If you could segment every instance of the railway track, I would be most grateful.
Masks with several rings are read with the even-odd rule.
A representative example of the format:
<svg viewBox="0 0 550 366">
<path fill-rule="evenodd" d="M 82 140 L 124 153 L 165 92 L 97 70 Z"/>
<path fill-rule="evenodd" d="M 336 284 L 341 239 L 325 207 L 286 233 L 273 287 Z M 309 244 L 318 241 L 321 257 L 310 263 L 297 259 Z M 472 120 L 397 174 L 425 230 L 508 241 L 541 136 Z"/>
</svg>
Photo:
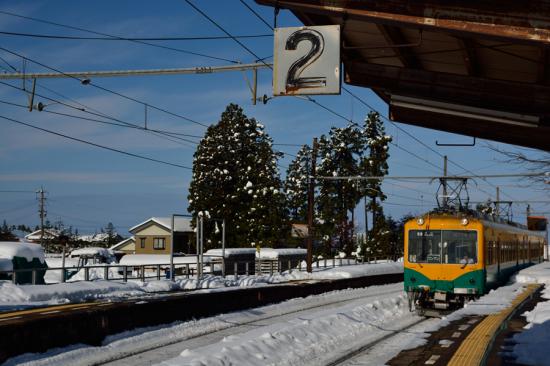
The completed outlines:
<svg viewBox="0 0 550 366">
<path fill-rule="evenodd" d="M 123 346 L 112 347 L 110 343 L 100 347 L 93 348 L 95 352 L 90 352 L 90 348 L 78 349 L 41 359 L 33 359 L 32 365 L 120 365 L 148 365 L 178 356 L 185 349 L 193 349 L 218 342 L 232 335 L 244 333 L 252 329 L 296 318 L 303 314 L 335 308 L 361 300 L 370 301 L 384 297 L 398 296 L 403 293 L 402 284 L 394 284 L 387 290 L 377 289 L 373 287 L 357 290 L 350 290 L 350 294 L 337 297 L 328 297 L 324 300 L 322 296 L 313 304 L 305 304 L 312 299 L 300 299 L 290 301 L 285 311 L 268 311 L 253 309 L 244 313 L 250 314 L 247 320 L 233 321 L 230 316 L 219 316 L 214 318 L 223 321 L 212 330 L 209 326 L 203 327 L 199 326 L 196 332 L 191 335 L 187 333 L 179 335 L 173 333 L 169 333 L 153 341 L 125 342 Z M 10 359 L 5 365 L 25 365 L 25 356 Z M 170 328 L 164 326 L 161 331 Z"/>
<path fill-rule="evenodd" d="M 324 365 L 327 366 L 333 366 L 356 365 L 371 364 L 370 360 L 360 360 L 363 358 L 367 358 L 370 356 L 370 352 L 376 347 L 385 342 L 391 342 L 392 338 L 402 335 L 404 333 L 412 331 L 416 327 L 426 322 L 432 321 L 432 318 L 422 317 L 421 319 L 417 320 L 410 324 L 401 328 L 389 330 L 387 334 L 378 339 L 359 346 L 352 350 L 348 351 L 348 353 Z"/>
</svg>

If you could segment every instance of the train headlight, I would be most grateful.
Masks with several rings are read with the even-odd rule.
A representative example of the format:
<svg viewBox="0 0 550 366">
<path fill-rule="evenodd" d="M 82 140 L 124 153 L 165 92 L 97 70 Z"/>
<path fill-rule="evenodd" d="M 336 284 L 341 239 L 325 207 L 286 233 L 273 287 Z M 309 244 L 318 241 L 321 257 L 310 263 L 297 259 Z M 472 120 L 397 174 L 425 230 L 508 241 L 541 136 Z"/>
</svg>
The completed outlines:
<svg viewBox="0 0 550 366">
<path fill-rule="evenodd" d="M 424 223 L 425 222 L 423 218 L 421 218 L 421 217 L 417 219 L 417 224 L 420 226 L 422 226 Z"/>
<path fill-rule="evenodd" d="M 468 225 L 469 222 L 467 218 L 462 218 L 461 223 L 464 227 L 465 226 Z"/>
</svg>

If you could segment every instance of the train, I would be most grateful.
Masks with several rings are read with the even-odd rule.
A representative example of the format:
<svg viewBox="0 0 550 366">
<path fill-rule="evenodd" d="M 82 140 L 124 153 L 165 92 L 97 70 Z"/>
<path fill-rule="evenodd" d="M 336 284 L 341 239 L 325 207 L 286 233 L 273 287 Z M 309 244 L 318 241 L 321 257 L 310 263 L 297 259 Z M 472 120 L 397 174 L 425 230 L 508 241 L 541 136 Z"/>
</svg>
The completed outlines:
<svg viewBox="0 0 550 366">
<path fill-rule="evenodd" d="M 404 227 L 404 288 L 408 295 L 411 311 L 424 312 L 428 309 L 443 311 L 461 307 L 468 301 L 474 299 L 507 282 L 510 276 L 521 269 L 543 261 L 547 242 L 546 219 L 541 217 L 531 231 L 527 226 L 510 222 L 491 215 L 483 215 L 474 211 L 464 212 L 443 212 L 433 211 L 407 221 Z"/>
</svg>

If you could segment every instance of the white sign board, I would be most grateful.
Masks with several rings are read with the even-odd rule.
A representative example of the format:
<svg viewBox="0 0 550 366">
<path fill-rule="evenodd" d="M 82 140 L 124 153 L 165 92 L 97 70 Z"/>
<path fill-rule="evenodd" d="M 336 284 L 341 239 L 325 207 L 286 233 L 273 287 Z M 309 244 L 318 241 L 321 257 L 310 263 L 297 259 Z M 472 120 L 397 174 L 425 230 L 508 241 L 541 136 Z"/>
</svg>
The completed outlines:
<svg viewBox="0 0 550 366">
<path fill-rule="evenodd" d="M 335 25 L 323 26 L 276 28 L 274 36 L 274 51 L 273 90 L 274 96 L 299 95 L 340 94 L 340 25 Z"/>
</svg>

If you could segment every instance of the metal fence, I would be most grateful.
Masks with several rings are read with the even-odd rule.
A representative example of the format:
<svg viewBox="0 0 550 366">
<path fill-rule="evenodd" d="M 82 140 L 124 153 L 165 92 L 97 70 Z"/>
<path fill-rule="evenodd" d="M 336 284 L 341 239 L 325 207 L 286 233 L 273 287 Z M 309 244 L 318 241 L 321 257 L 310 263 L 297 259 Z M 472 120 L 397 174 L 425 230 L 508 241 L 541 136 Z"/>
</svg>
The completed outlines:
<svg viewBox="0 0 550 366">
<path fill-rule="evenodd" d="M 54 271 L 60 271 L 58 283 L 66 282 L 69 278 L 80 272 L 84 273 L 83 278 L 76 281 L 90 281 L 98 279 L 127 282 L 129 280 L 138 280 L 144 282 L 150 279 L 170 278 L 170 263 L 156 264 L 123 265 L 119 264 L 89 265 L 81 267 L 56 267 L 25 269 L 18 269 L 6 271 L 0 271 L 0 277 L 9 279 L 16 284 L 19 275 L 31 272 L 32 284 L 36 284 L 39 272 Z M 306 271 L 305 260 L 256 259 L 255 261 L 228 261 L 222 257 L 214 259 L 202 268 L 202 275 L 234 276 L 235 280 L 242 275 L 270 275 L 288 273 L 296 271 Z M 368 258 L 364 260 L 356 258 L 328 258 L 316 260 L 312 265 L 313 269 L 323 269 L 362 264 L 373 264 L 390 261 L 390 258 Z M 196 264 L 187 263 L 183 264 L 174 263 L 174 273 L 177 277 L 190 278 L 196 275 L 197 269 Z"/>
</svg>

